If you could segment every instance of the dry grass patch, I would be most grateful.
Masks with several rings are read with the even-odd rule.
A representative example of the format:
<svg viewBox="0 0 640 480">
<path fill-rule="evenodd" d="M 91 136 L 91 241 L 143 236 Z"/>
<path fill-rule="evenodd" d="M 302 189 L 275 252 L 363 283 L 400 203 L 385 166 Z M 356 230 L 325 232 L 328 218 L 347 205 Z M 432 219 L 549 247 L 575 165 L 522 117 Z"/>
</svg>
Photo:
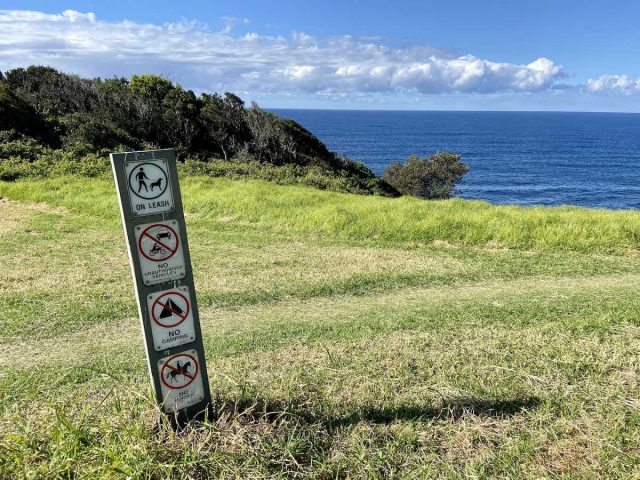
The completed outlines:
<svg viewBox="0 0 640 480">
<path fill-rule="evenodd" d="M 200 272 L 207 272 L 207 275 L 198 275 L 198 286 L 205 291 L 230 292 L 241 292 L 249 289 L 258 290 L 271 288 L 275 285 L 283 287 L 319 283 L 335 283 L 360 275 L 369 275 L 384 276 L 428 273 L 434 275 L 446 273 L 453 276 L 478 270 L 476 265 L 451 257 L 436 256 L 427 251 L 411 251 L 386 248 L 330 246 L 299 242 L 285 242 L 267 245 L 261 248 L 227 245 L 215 248 L 215 255 L 209 256 L 200 248 L 194 248 L 195 263 Z"/>
<path fill-rule="evenodd" d="M 470 325 L 482 325 L 483 317 L 500 316 L 495 323 L 505 325 L 531 321 L 521 316 L 527 311 L 536 318 L 535 308 L 555 309 L 578 302 L 597 302 L 600 296 L 628 295 L 636 286 L 640 287 L 640 277 L 629 275 L 579 278 L 569 283 L 561 280 L 535 277 L 511 281 L 496 281 L 475 285 L 405 289 L 381 295 L 352 297 L 348 295 L 233 307 L 201 309 L 201 322 L 207 345 L 223 355 L 231 349 L 275 348 L 288 341 L 307 343 L 320 342 L 337 334 L 334 328 L 341 328 L 346 338 L 366 335 L 374 342 L 376 337 L 398 330 L 452 328 L 443 318 L 457 318 L 461 329 L 467 329 L 467 336 L 449 338 L 452 347 L 462 342 L 464 346 L 481 345 L 483 350 L 495 348 L 498 353 L 502 350 L 481 336 L 484 330 L 468 329 Z M 0 345 L 12 345 L 12 350 L 24 358 L 20 368 L 41 364 L 74 364 L 85 359 L 108 358 L 119 351 L 140 351 L 139 321 L 134 317 L 90 326 L 51 338 L 11 339 L 0 341 Z M 552 317 L 536 324 L 537 331 L 548 332 L 560 342 L 567 342 L 569 334 L 561 330 Z M 620 364 L 626 364 L 618 351 L 605 341 L 598 345 L 598 358 L 608 358 Z M 617 327 L 628 341 L 634 338 L 640 346 L 640 330 L 627 325 Z M 13 355 L 0 355 L 0 366 L 12 364 Z M 504 371 L 515 368 L 506 363 L 493 369 Z M 251 338 L 266 339 L 267 343 L 254 344 Z M 584 363 L 597 362 L 595 358 L 586 357 Z M 544 378 L 537 376 L 531 381 L 546 382 Z M 384 368 L 392 369 L 395 359 L 389 359 L 390 365 Z M 269 345 L 268 338 L 281 338 Z M 567 359 L 573 359 L 573 353 L 567 350 Z M 565 362 L 561 355 L 556 361 Z M 520 325 L 516 331 L 524 332 Z M 592 348 L 587 351 L 594 355 Z"/>
<path fill-rule="evenodd" d="M 0 215 L 3 219 L 0 223 L 0 236 L 4 236 L 13 235 L 18 232 L 22 232 L 37 236 L 38 232 L 27 228 L 34 213 L 43 212 L 62 214 L 68 214 L 67 208 L 58 206 L 54 206 L 44 203 L 23 203 L 0 197 Z"/>
</svg>

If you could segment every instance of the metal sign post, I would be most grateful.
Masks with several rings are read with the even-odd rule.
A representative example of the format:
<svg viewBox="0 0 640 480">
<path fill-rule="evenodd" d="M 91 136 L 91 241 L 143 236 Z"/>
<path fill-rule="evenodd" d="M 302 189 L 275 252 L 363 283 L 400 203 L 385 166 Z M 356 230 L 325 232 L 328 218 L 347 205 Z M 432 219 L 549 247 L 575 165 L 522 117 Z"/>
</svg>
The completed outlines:
<svg viewBox="0 0 640 480">
<path fill-rule="evenodd" d="M 134 282 L 150 374 L 156 399 L 165 413 L 170 414 L 179 426 L 192 419 L 211 416 L 211 399 L 187 238 L 183 209 L 178 180 L 175 152 L 171 149 L 151 151 L 116 153 L 110 155 L 120 206 Z"/>
</svg>

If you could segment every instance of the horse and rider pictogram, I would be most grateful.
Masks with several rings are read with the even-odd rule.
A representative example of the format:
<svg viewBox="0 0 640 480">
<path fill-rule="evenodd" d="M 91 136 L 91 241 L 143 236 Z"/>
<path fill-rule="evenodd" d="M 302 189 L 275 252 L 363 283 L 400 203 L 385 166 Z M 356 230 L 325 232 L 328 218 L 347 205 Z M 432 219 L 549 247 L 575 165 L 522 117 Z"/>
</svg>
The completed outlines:
<svg viewBox="0 0 640 480">
<path fill-rule="evenodd" d="M 176 367 L 171 369 L 166 375 L 166 379 L 170 379 L 171 384 L 177 382 L 176 378 L 180 375 L 191 379 L 190 370 L 192 367 L 191 361 L 187 361 L 183 366 L 179 360 L 176 363 Z"/>
<path fill-rule="evenodd" d="M 181 353 L 173 356 L 166 360 L 162 366 L 160 373 L 161 380 L 164 386 L 172 390 L 183 389 L 187 387 L 193 383 L 197 376 L 199 371 L 198 363 L 195 357 L 186 353 Z"/>
</svg>

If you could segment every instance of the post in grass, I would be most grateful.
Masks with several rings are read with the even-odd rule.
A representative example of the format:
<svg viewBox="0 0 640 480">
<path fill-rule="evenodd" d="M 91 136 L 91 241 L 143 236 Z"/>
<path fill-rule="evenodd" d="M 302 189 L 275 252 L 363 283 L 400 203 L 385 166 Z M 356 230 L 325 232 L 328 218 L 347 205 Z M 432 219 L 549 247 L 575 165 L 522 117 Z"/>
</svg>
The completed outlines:
<svg viewBox="0 0 640 480">
<path fill-rule="evenodd" d="M 122 217 L 151 380 L 156 401 L 176 426 L 181 426 L 194 419 L 204 419 L 212 415 L 211 397 L 207 372 L 181 196 L 179 186 L 175 153 L 173 149 L 149 151 L 114 153 L 110 156 Z"/>
</svg>

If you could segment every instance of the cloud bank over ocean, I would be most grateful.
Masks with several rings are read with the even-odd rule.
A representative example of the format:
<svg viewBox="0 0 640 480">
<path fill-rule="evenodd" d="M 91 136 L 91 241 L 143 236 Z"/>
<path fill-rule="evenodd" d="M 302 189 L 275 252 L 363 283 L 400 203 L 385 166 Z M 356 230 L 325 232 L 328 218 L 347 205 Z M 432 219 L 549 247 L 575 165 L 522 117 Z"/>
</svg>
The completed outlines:
<svg viewBox="0 0 640 480">
<path fill-rule="evenodd" d="M 508 63 L 426 46 L 391 47 L 376 39 L 361 39 L 346 35 L 337 37 L 320 38 L 296 31 L 289 36 L 271 36 L 254 33 L 234 34 L 234 26 L 249 24 L 247 19 L 224 18 L 224 27 L 217 31 L 197 21 L 156 24 L 101 20 L 94 14 L 68 10 L 58 14 L 16 10 L 0 10 L 0 70 L 35 64 L 50 65 L 63 70 L 90 76 L 109 76 L 148 72 L 162 74 L 195 90 L 230 90 L 260 94 L 294 95 L 298 93 L 336 98 L 375 95 L 479 95 L 549 93 L 570 90 L 585 95 L 630 95 L 640 93 L 640 82 L 623 75 L 605 74 L 582 85 L 570 84 L 570 76 L 563 66 L 546 57 L 535 58 L 525 64 Z"/>
</svg>

